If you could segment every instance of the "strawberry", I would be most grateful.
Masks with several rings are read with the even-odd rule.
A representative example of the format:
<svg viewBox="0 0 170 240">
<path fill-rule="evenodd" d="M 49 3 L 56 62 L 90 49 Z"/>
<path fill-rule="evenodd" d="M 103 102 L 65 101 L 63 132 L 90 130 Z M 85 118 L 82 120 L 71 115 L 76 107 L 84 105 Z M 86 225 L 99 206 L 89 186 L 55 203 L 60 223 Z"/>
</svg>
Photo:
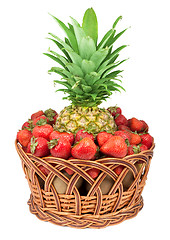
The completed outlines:
<svg viewBox="0 0 170 240">
<path fill-rule="evenodd" d="M 123 125 L 119 125 L 118 127 L 119 128 L 117 129 L 122 131 L 123 130 L 130 131 L 130 128 L 127 126 Z"/>
<path fill-rule="evenodd" d="M 139 145 L 140 152 L 147 150 L 148 150 L 148 147 L 146 145 L 142 144 Z"/>
<path fill-rule="evenodd" d="M 32 132 L 32 131 L 34 127 L 33 122 L 30 118 L 29 120 L 25 122 L 22 126 L 22 130 L 26 129 Z"/>
<path fill-rule="evenodd" d="M 128 151 L 127 155 L 131 155 L 139 153 L 139 147 L 138 149 L 137 145 L 132 144 L 134 145 L 129 145 L 128 147 Z"/>
<path fill-rule="evenodd" d="M 92 169 L 87 170 L 87 172 L 94 180 L 97 176 L 98 178 L 98 176 L 100 172 L 100 170 L 95 168 L 90 168 Z"/>
<path fill-rule="evenodd" d="M 130 119 L 130 123 L 129 121 L 131 131 L 136 132 L 141 132 L 144 126 L 143 122 L 142 122 L 136 118 L 135 119 L 134 117 Z"/>
<path fill-rule="evenodd" d="M 32 135 L 32 133 L 26 129 L 24 129 L 19 131 L 18 131 L 17 135 L 17 139 L 23 147 L 27 147 L 27 146 L 31 139 Z"/>
<path fill-rule="evenodd" d="M 128 121 L 124 115 L 121 114 L 115 117 L 115 122 L 117 126 L 121 125 L 128 126 Z"/>
<path fill-rule="evenodd" d="M 84 138 L 74 146 L 73 147 L 71 151 L 71 155 L 75 158 L 80 159 L 85 159 L 89 160 L 93 158 L 94 158 L 94 157 L 97 152 L 97 147 L 93 140 L 91 138 L 87 137 Z"/>
<path fill-rule="evenodd" d="M 117 166 L 114 170 L 114 171 L 117 175 L 121 175 L 120 174 L 124 168 L 124 166 L 121 165 Z"/>
<path fill-rule="evenodd" d="M 43 124 L 48 123 L 48 120 L 46 116 L 44 115 L 42 115 L 38 117 L 33 120 L 33 125 L 36 126 L 34 125 L 39 125 Z"/>
<path fill-rule="evenodd" d="M 143 123 L 143 126 L 142 131 L 144 132 L 148 132 L 149 128 L 147 123 L 143 120 L 139 120 Z"/>
<path fill-rule="evenodd" d="M 82 129 L 83 130 L 79 130 L 76 134 L 75 139 L 75 143 L 80 141 L 82 139 L 86 137 L 88 137 L 94 141 L 94 137 L 93 134 L 87 132 Z"/>
<path fill-rule="evenodd" d="M 105 132 L 102 132 L 98 133 L 96 138 L 99 146 L 101 147 L 104 143 L 108 141 L 113 135 L 111 133 Z"/>
<path fill-rule="evenodd" d="M 48 144 L 48 146 L 50 150 L 51 155 L 58 158 L 68 159 L 70 157 L 71 149 L 71 145 L 69 141 L 65 139 L 59 138 L 61 139 L 55 139 L 51 140 Z"/>
<path fill-rule="evenodd" d="M 50 108 L 48 109 L 44 112 L 44 113 L 46 117 L 47 117 L 49 122 L 51 125 L 54 124 L 58 116 L 58 113 L 54 110 Z"/>
<path fill-rule="evenodd" d="M 47 176 L 48 175 L 50 171 L 42 165 L 40 165 L 39 168 L 44 175 Z"/>
<path fill-rule="evenodd" d="M 72 145 L 74 141 L 74 135 L 72 133 L 62 132 L 57 131 L 53 131 L 53 133 L 52 131 L 49 137 L 50 140 L 55 139 L 63 138 L 64 139 L 68 140 L 70 143 Z"/>
<path fill-rule="evenodd" d="M 148 148 L 149 149 L 150 149 L 153 143 L 153 138 L 150 134 L 146 133 L 148 134 L 141 134 L 140 136 L 142 140 L 142 144 L 146 145 Z"/>
<path fill-rule="evenodd" d="M 106 155 L 113 157 L 117 157 L 122 158 L 126 156 L 127 152 L 127 144 L 126 144 L 124 139 L 122 137 L 118 136 L 114 136 L 112 137 L 105 143 L 104 143 L 100 149 L 100 151 Z"/>
<path fill-rule="evenodd" d="M 42 137 L 39 137 L 35 138 L 34 135 L 31 139 L 31 140 L 27 147 L 27 153 L 31 153 L 36 156 L 39 157 L 43 157 L 49 155 L 49 151 L 50 152 L 48 147 L 48 143 L 47 139 L 46 139 Z"/>
<path fill-rule="evenodd" d="M 71 169 L 66 167 L 64 170 L 70 175 L 73 175 L 74 171 Z M 68 160 L 71 159 L 75 159 L 73 157 L 69 157 Z"/>
<path fill-rule="evenodd" d="M 122 112 L 121 108 L 116 106 L 112 107 L 110 107 L 107 109 L 112 115 L 114 118 L 117 114 L 121 114 Z"/>
<path fill-rule="evenodd" d="M 132 133 L 130 133 L 131 137 L 130 144 L 133 145 L 137 145 L 141 143 L 141 138 L 139 134 L 135 133 L 130 132 Z"/>
<path fill-rule="evenodd" d="M 113 133 L 115 134 L 113 135 L 117 136 L 121 136 L 123 139 L 128 140 L 129 143 L 131 139 L 131 136 L 129 132 L 125 131 L 122 131 L 120 130 Z"/>
<path fill-rule="evenodd" d="M 53 132 L 53 128 L 52 126 L 48 124 L 45 124 L 40 126 L 36 125 L 34 128 L 32 134 L 34 135 L 32 136 L 38 137 L 42 137 L 48 140 L 49 140 L 49 135 L 50 137 L 51 132 Z"/>
<path fill-rule="evenodd" d="M 44 114 L 45 113 L 41 110 L 37 112 L 32 114 L 31 117 L 32 121 L 33 120 L 40 116 Z"/>
</svg>

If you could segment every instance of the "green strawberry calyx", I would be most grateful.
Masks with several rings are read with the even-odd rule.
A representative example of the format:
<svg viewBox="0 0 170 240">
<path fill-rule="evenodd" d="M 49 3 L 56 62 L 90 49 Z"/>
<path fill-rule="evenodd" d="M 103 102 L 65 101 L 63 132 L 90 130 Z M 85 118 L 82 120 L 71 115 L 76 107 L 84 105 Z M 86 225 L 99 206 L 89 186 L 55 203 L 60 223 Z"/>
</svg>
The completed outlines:
<svg viewBox="0 0 170 240">
<path fill-rule="evenodd" d="M 58 140 L 60 139 L 53 139 L 49 141 L 48 144 L 48 148 L 51 149 L 55 147 L 57 144 L 58 146 Z"/>
<path fill-rule="evenodd" d="M 31 139 L 31 143 L 30 148 L 32 154 L 34 154 L 37 146 L 38 145 L 37 138 L 34 137 L 34 135 Z"/>
</svg>

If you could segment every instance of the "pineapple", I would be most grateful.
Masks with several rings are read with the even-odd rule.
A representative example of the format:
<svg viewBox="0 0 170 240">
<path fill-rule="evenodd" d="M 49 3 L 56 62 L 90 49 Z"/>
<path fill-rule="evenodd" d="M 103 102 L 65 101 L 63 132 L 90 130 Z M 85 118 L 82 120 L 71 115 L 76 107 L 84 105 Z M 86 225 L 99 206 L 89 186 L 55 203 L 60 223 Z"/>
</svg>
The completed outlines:
<svg viewBox="0 0 170 240">
<path fill-rule="evenodd" d="M 62 51 L 63 55 L 61 55 L 49 48 L 48 53 L 43 53 L 58 63 L 61 67 L 56 66 L 51 68 L 48 72 L 50 73 L 54 72 L 61 76 L 62 80 L 54 80 L 54 83 L 60 84 L 65 87 L 56 91 L 63 91 L 67 96 L 63 98 L 71 101 L 71 105 L 63 109 L 58 116 L 55 127 L 59 131 L 65 131 L 75 133 L 81 129 L 96 134 L 102 131 L 106 131 L 112 133 L 116 130 L 116 125 L 112 116 L 106 109 L 97 107 L 102 103 L 102 101 L 107 99 L 115 91 L 120 91 L 120 89 L 124 89 L 120 84 L 121 81 L 119 77 L 122 70 L 115 70 L 116 67 L 123 63 L 126 59 L 121 61 L 117 61 L 120 51 L 128 45 L 123 45 L 114 50 L 113 49 L 113 45 L 115 42 L 127 29 L 124 30 L 117 34 L 115 28 L 118 22 L 122 18 L 121 16 L 117 18 L 112 27 L 104 36 L 98 44 L 98 23 L 96 15 L 92 8 L 86 10 L 85 14 L 84 14 L 82 26 L 73 18 L 71 18 L 72 24 L 68 23 L 68 27 L 57 18 L 51 15 L 54 19 L 64 31 L 67 36 L 64 41 L 57 36 L 49 32 L 50 37 L 48 39 L 54 42 L 57 47 Z"/>
</svg>

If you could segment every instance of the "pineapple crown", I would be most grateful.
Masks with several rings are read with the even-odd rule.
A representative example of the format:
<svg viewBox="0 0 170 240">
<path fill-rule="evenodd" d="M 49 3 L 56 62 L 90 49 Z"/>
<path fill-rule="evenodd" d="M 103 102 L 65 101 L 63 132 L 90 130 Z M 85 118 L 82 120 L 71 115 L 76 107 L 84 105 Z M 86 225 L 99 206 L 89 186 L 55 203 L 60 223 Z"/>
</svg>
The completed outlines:
<svg viewBox="0 0 170 240">
<path fill-rule="evenodd" d="M 63 78 L 60 80 L 54 80 L 54 82 L 63 85 L 65 89 L 59 89 L 56 91 L 62 91 L 68 95 L 62 99 L 67 99 L 71 101 L 73 105 L 91 107 L 98 106 L 102 101 L 107 99 L 114 91 L 120 91 L 120 89 L 124 89 L 120 84 L 120 74 L 123 70 L 115 70 L 115 68 L 127 60 L 117 61 L 120 51 L 128 45 L 123 45 L 114 50 L 113 49 L 113 45 L 115 42 L 127 29 L 124 30 L 117 34 L 115 28 L 117 24 L 122 17 L 120 16 L 117 18 L 112 27 L 104 36 L 98 44 L 98 23 L 96 15 L 93 9 L 89 7 L 84 14 L 82 26 L 73 18 L 71 16 L 72 23 L 67 26 L 57 18 L 51 15 L 54 19 L 64 31 L 67 36 L 64 41 L 52 33 L 49 33 L 50 37 L 48 39 L 52 40 L 62 52 L 63 56 L 48 48 L 48 53 L 43 53 L 52 59 L 62 67 L 53 67 L 47 72 L 50 73 L 54 72 L 58 74 Z"/>
</svg>

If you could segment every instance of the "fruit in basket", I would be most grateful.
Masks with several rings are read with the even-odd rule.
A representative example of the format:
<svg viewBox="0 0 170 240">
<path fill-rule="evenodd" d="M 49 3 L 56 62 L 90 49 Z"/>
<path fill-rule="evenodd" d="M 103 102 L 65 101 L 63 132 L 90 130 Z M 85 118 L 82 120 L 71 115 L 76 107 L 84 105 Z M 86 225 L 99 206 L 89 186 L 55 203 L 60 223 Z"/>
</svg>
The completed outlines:
<svg viewBox="0 0 170 240">
<path fill-rule="evenodd" d="M 130 119 L 130 126 L 129 126 L 131 130 L 131 131 L 136 132 L 134 131 L 138 132 L 141 132 L 142 131 L 144 127 L 144 123 L 136 118 L 134 117 Z"/>
<path fill-rule="evenodd" d="M 52 125 L 54 124 L 58 116 L 58 113 L 53 109 L 50 108 L 46 110 L 45 109 L 44 114 L 47 118 L 49 123 Z"/>
<path fill-rule="evenodd" d="M 48 143 L 47 139 L 43 138 L 44 137 L 39 137 L 35 138 L 35 136 L 33 136 L 27 147 L 27 153 L 31 153 L 36 156 L 39 157 L 41 157 L 48 156 L 50 152 L 48 147 Z"/>
<path fill-rule="evenodd" d="M 111 28 L 99 43 L 97 43 L 98 35 L 98 24 L 96 14 L 92 8 L 86 11 L 83 20 L 82 27 L 75 19 L 71 18 L 72 22 L 68 27 L 56 17 L 52 16 L 54 19 L 64 31 L 68 37 L 63 41 L 57 36 L 49 32 L 50 37 L 49 39 L 53 41 L 65 56 L 61 55 L 56 52 L 49 49 L 49 53 L 44 53 L 49 57 L 62 66 L 60 67 L 56 66 L 51 68 L 48 73 L 54 72 L 62 76 L 62 80 L 54 80 L 55 84 L 60 84 L 64 86 L 64 89 L 59 89 L 56 91 L 63 91 L 67 96 L 63 98 L 71 101 L 71 105 L 65 108 L 60 112 L 55 125 L 56 130 L 75 133 L 82 129 L 95 135 L 102 131 L 105 131 L 113 133 L 116 129 L 116 125 L 113 117 L 108 110 L 98 107 L 102 102 L 111 96 L 112 92 L 119 91 L 124 88 L 118 83 L 120 82 L 119 75 L 122 70 L 116 70 L 114 69 L 126 60 L 119 61 L 117 60 L 120 51 L 128 45 L 123 45 L 113 50 L 113 45 L 118 38 L 126 31 L 126 29 L 117 34 L 115 28 L 121 17 L 118 17 Z"/>
<path fill-rule="evenodd" d="M 130 187 L 134 180 L 134 176 L 131 170 L 129 170 L 126 175 L 124 179 L 123 180 L 123 186 L 126 190 L 127 189 Z M 135 163 L 135 168 L 136 166 L 138 173 L 142 165 L 139 163 Z"/>
<path fill-rule="evenodd" d="M 60 177 L 56 176 L 53 181 L 53 184 L 57 192 L 57 193 L 61 194 L 65 194 L 68 184 L 63 181 Z M 79 178 L 76 184 L 77 189 L 79 189 L 81 187 L 83 179 L 82 181 L 82 178 Z M 69 179 L 72 177 L 66 172 L 62 173 Z"/>
<path fill-rule="evenodd" d="M 140 135 L 141 139 L 141 143 L 147 146 L 148 148 L 148 149 L 152 146 L 153 142 L 153 137 L 148 133 L 146 134 L 142 134 Z"/>
<path fill-rule="evenodd" d="M 73 147 L 71 151 L 72 158 L 73 157 L 79 159 L 89 160 L 94 158 L 96 153 L 97 153 L 97 147 L 93 140 L 91 138 L 87 137 L 84 138 L 74 146 Z"/>
<path fill-rule="evenodd" d="M 102 132 L 98 133 L 96 138 L 99 146 L 101 147 L 104 143 L 108 141 L 113 135 L 111 133 L 105 132 Z"/>
<path fill-rule="evenodd" d="M 92 169 L 87 170 L 87 172 L 93 179 L 97 178 L 100 172 L 100 170 L 95 168 L 90 168 Z"/>
<path fill-rule="evenodd" d="M 50 140 L 57 139 L 61 139 L 59 138 L 65 139 L 69 141 L 71 145 L 74 143 L 74 135 L 72 133 L 62 132 L 57 131 L 53 131 L 53 133 L 52 131 L 49 137 Z"/>
<path fill-rule="evenodd" d="M 115 137 L 116 136 L 120 136 L 127 141 L 128 141 L 128 144 L 131 140 L 131 136 L 129 132 L 127 131 L 117 130 L 119 131 L 114 132 Z"/>
<path fill-rule="evenodd" d="M 140 135 L 136 133 L 130 132 L 131 139 L 130 142 L 131 145 L 137 145 L 141 143 L 141 136 Z"/>
<path fill-rule="evenodd" d="M 128 126 L 128 121 L 124 115 L 123 114 L 119 114 L 119 115 L 115 117 L 115 122 L 117 126 L 121 125 Z"/>
<path fill-rule="evenodd" d="M 107 195 L 111 189 L 114 184 L 114 180 L 108 175 L 107 175 L 100 185 L 100 189 L 101 189 L 103 195 Z"/>
<path fill-rule="evenodd" d="M 120 136 L 115 136 L 111 137 L 106 143 L 104 143 L 100 149 L 100 151 L 104 154 L 108 156 L 114 157 L 121 158 L 125 157 L 127 154 L 127 145 L 125 141 L 125 139 L 124 139 Z"/>
<path fill-rule="evenodd" d="M 38 125 L 39 126 L 42 124 L 48 123 L 49 122 L 46 116 L 44 115 L 42 115 L 34 119 L 32 123 L 33 123 L 34 126 Z"/>
<path fill-rule="evenodd" d="M 112 114 L 113 118 L 114 117 L 117 115 L 119 115 L 123 112 L 122 111 L 120 107 L 114 106 L 115 107 L 110 107 L 106 109 Z"/>
<path fill-rule="evenodd" d="M 50 133 L 51 134 L 53 131 L 53 127 L 49 124 L 47 124 L 45 120 L 44 122 L 43 119 L 39 120 L 40 124 L 41 125 L 36 125 L 33 130 L 32 133 L 34 137 L 42 137 L 48 140 L 49 140 Z"/>
<path fill-rule="evenodd" d="M 75 143 L 80 141 L 82 139 L 86 137 L 87 137 L 91 138 L 94 142 L 94 138 L 93 134 L 87 132 L 83 129 L 79 130 L 76 134 L 75 139 Z"/>
<path fill-rule="evenodd" d="M 25 129 L 18 131 L 17 135 L 17 139 L 23 147 L 27 147 L 27 146 L 31 139 L 32 135 L 32 134 L 29 130 Z"/>
<path fill-rule="evenodd" d="M 57 139 L 53 139 L 49 141 L 51 142 L 48 142 L 48 146 L 50 150 L 51 155 L 58 158 L 68 159 L 70 157 L 71 153 L 71 145 L 69 141 L 69 140 L 61 138 Z"/>
<path fill-rule="evenodd" d="M 33 120 L 45 114 L 44 113 L 42 110 L 40 110 L 36 112 L 31 115 L 31 120 Z"/>
</svg>

